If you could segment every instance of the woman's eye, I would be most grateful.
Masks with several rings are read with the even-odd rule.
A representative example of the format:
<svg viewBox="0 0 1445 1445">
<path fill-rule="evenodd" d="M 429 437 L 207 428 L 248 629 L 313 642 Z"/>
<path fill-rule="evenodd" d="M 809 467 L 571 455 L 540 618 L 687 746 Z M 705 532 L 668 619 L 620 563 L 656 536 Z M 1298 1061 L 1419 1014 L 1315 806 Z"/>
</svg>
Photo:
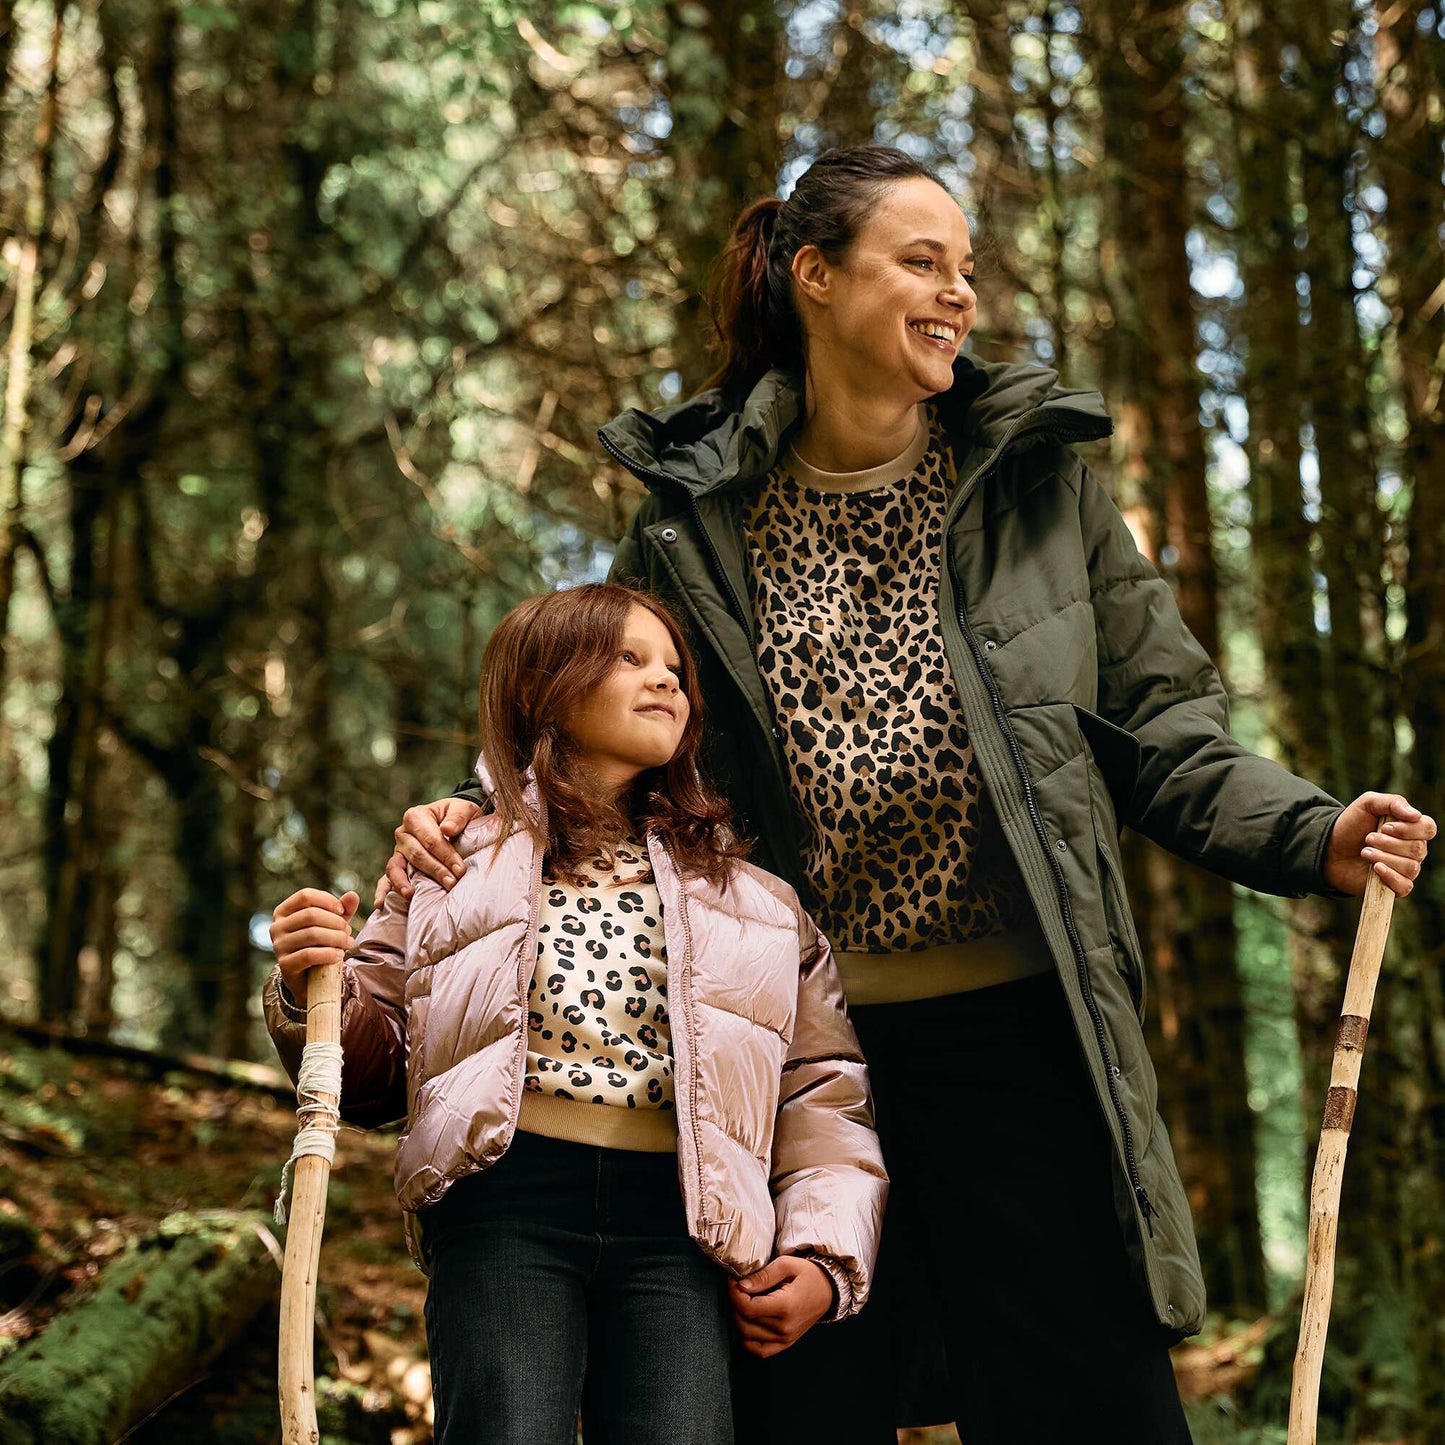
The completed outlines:
<svg viewBox="0 0 1445 1445">
<path fill-rule="evenodd" d="M 620 655 L 620 660 L 635 665 L 638 661 L 637 655 L 630 650 L 624 650 Z"/>
<path fill-rule="evenodd" d="M 928 257 L 918 257 L 912 259 L 908 264 L 931 267 L 933 263 L 932 258 Z"/>
</svg>

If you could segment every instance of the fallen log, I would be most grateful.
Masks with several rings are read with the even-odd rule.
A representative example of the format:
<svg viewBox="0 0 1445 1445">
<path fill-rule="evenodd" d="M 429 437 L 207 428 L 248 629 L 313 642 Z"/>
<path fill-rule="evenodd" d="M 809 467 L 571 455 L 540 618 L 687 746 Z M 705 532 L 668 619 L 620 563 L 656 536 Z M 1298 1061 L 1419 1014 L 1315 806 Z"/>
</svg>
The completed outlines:
<svg viewBox="0 0 1445 1445">
<path fill-rule="evenodd" d="M 198 1378 L 279 1292 L 279 1251 L 265 1215 L 212 1210 L 202 1215 L 169 1215 L 152 1234 L 130 1246 L 104 1269 L 93 1289 L 0 1363 L 0 1445 L 106 1445 Z"/>
<path fill-rule="evenodd" d="M 236 1085 L 266 1093 L 287 1101 L 295 1101 L 295 1086 L 280 1069 L 250 1062 L 191 1053 L 175 1054 L 120 1043 L 98 1035 L 82 1035 L 48 1025 L 22 1023 L 11 1020 L 0 1020 L 0 1030 L 34 1045 L 57 1048 L 75 1055 L 116 1059 L 138 1064 L 157 1079 L 171 1073 L 188 1073 L 224 1084 Z"/>
</svg>

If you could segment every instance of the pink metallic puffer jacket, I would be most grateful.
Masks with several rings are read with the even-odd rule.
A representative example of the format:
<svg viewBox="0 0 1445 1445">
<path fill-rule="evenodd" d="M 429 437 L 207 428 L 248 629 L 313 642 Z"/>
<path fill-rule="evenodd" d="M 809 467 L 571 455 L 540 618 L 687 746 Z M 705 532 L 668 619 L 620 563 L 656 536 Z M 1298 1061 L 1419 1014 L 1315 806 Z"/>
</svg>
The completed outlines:
<svg viewBox="0 0 1445 1445">
<path fill-rule="evenodd" d="M 666 847 L 649 837 L 648 846 L 663 909 L 676 1089 L 679 1175 L 690 1233 L 703 1251 L 734 1276 L 750 1274 L 778 1254 L 816 1254 L 838 1287 L 836 1319 L 857 1311 L 867 1294 L 888 1185 L 872 1120 L 867 1076 L 829 949 L 787 884 L 750 864 L 739 864 L 726 891 L 679 874 Z M 449 892 L 420 877 L 410 905 L 394 890 L 360 933 L 343 973 L 343 1117 L 363 1125 L 408 1118 L 396 1152 L 395 1183 L 413 1256 L 422 1264 L 415 1213 L 440 1199 L 457 1178 L 495 1163 L 511 1144 L 522 1094 L 527 1038 L 527 995 L 535 957 L 542 851 L 524 829 L 490 849 L 497 822 L 490 814 L 472 821 L 456 842 L 464 857 L 487 850 Z M 266 1021 L 285 1067 L 296 1077 L 306 1018 L 272 973 L 264 992 Z"/>
</svg>

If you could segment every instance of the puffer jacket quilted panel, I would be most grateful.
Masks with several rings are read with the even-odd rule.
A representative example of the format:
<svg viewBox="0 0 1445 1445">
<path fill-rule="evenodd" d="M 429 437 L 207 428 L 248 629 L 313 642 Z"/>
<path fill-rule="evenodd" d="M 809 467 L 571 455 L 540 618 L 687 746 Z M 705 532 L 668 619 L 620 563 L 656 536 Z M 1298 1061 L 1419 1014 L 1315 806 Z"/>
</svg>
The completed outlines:
<svg viewBox="0 0 1445 1445">
<path fill-rule="evenodd" d="M 785 883 L 747 864 L 739 865 L 725 891 L 679 874 L 665 848 L 649 839 L 666 937 L 678 1118 L 678 1171 L 690 1231 L 700 1247 L 733 1275 L 750 1274 L 780 1252 L 824 1255 L 839 1291 L 837 1318 L 855 1312 L 866 1299 L 887 1186 L 872 1117 L 866 1074 L 828 947 Z M 482 816 L 458 838 L 459 852 L 476 859 L 449 893 L 421 878 L 409 905 L 393 892 L 358 936 L 343 976 L 343 1114 L 364 1102 L 369 1123 L 388 1116 L 377 1098 L 401 1101 L 397 1080 L 405 1077 L 407 1129 L 399 1141 L 394 1179 L 413 1253 L 422 1265 L 415 1214 L 440 1198 L 455 1179 L 490 1165 L 507 1150 L 516 1127 L 525 1066 L 527 989 L 533 957 L 541 854 L 529 834 L 519 830 L 494 848 L 495 821 Z M 265 994 L 267 1024 L 293 1078 L 298 1068 L 305 1021 L 272 976 Z"/>
</svg>

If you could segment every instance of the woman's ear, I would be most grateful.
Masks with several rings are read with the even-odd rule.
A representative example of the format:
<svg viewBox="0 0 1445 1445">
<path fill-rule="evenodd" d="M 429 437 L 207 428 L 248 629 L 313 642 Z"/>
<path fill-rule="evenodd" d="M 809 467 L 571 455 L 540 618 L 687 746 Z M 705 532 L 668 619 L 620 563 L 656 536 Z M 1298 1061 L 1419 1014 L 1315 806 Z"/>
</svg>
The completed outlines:
<svg viewBox="0 0 1445 1445">
<path fill-rule="evenodd" d="M 799 248 L 792 261 L 791 272 L 796 286 L 801 296 L 818 305 L 828 305 L 831 299 L 831 267 L 819 248 L 813 245 L 806 245 Z"/>
</svg>

